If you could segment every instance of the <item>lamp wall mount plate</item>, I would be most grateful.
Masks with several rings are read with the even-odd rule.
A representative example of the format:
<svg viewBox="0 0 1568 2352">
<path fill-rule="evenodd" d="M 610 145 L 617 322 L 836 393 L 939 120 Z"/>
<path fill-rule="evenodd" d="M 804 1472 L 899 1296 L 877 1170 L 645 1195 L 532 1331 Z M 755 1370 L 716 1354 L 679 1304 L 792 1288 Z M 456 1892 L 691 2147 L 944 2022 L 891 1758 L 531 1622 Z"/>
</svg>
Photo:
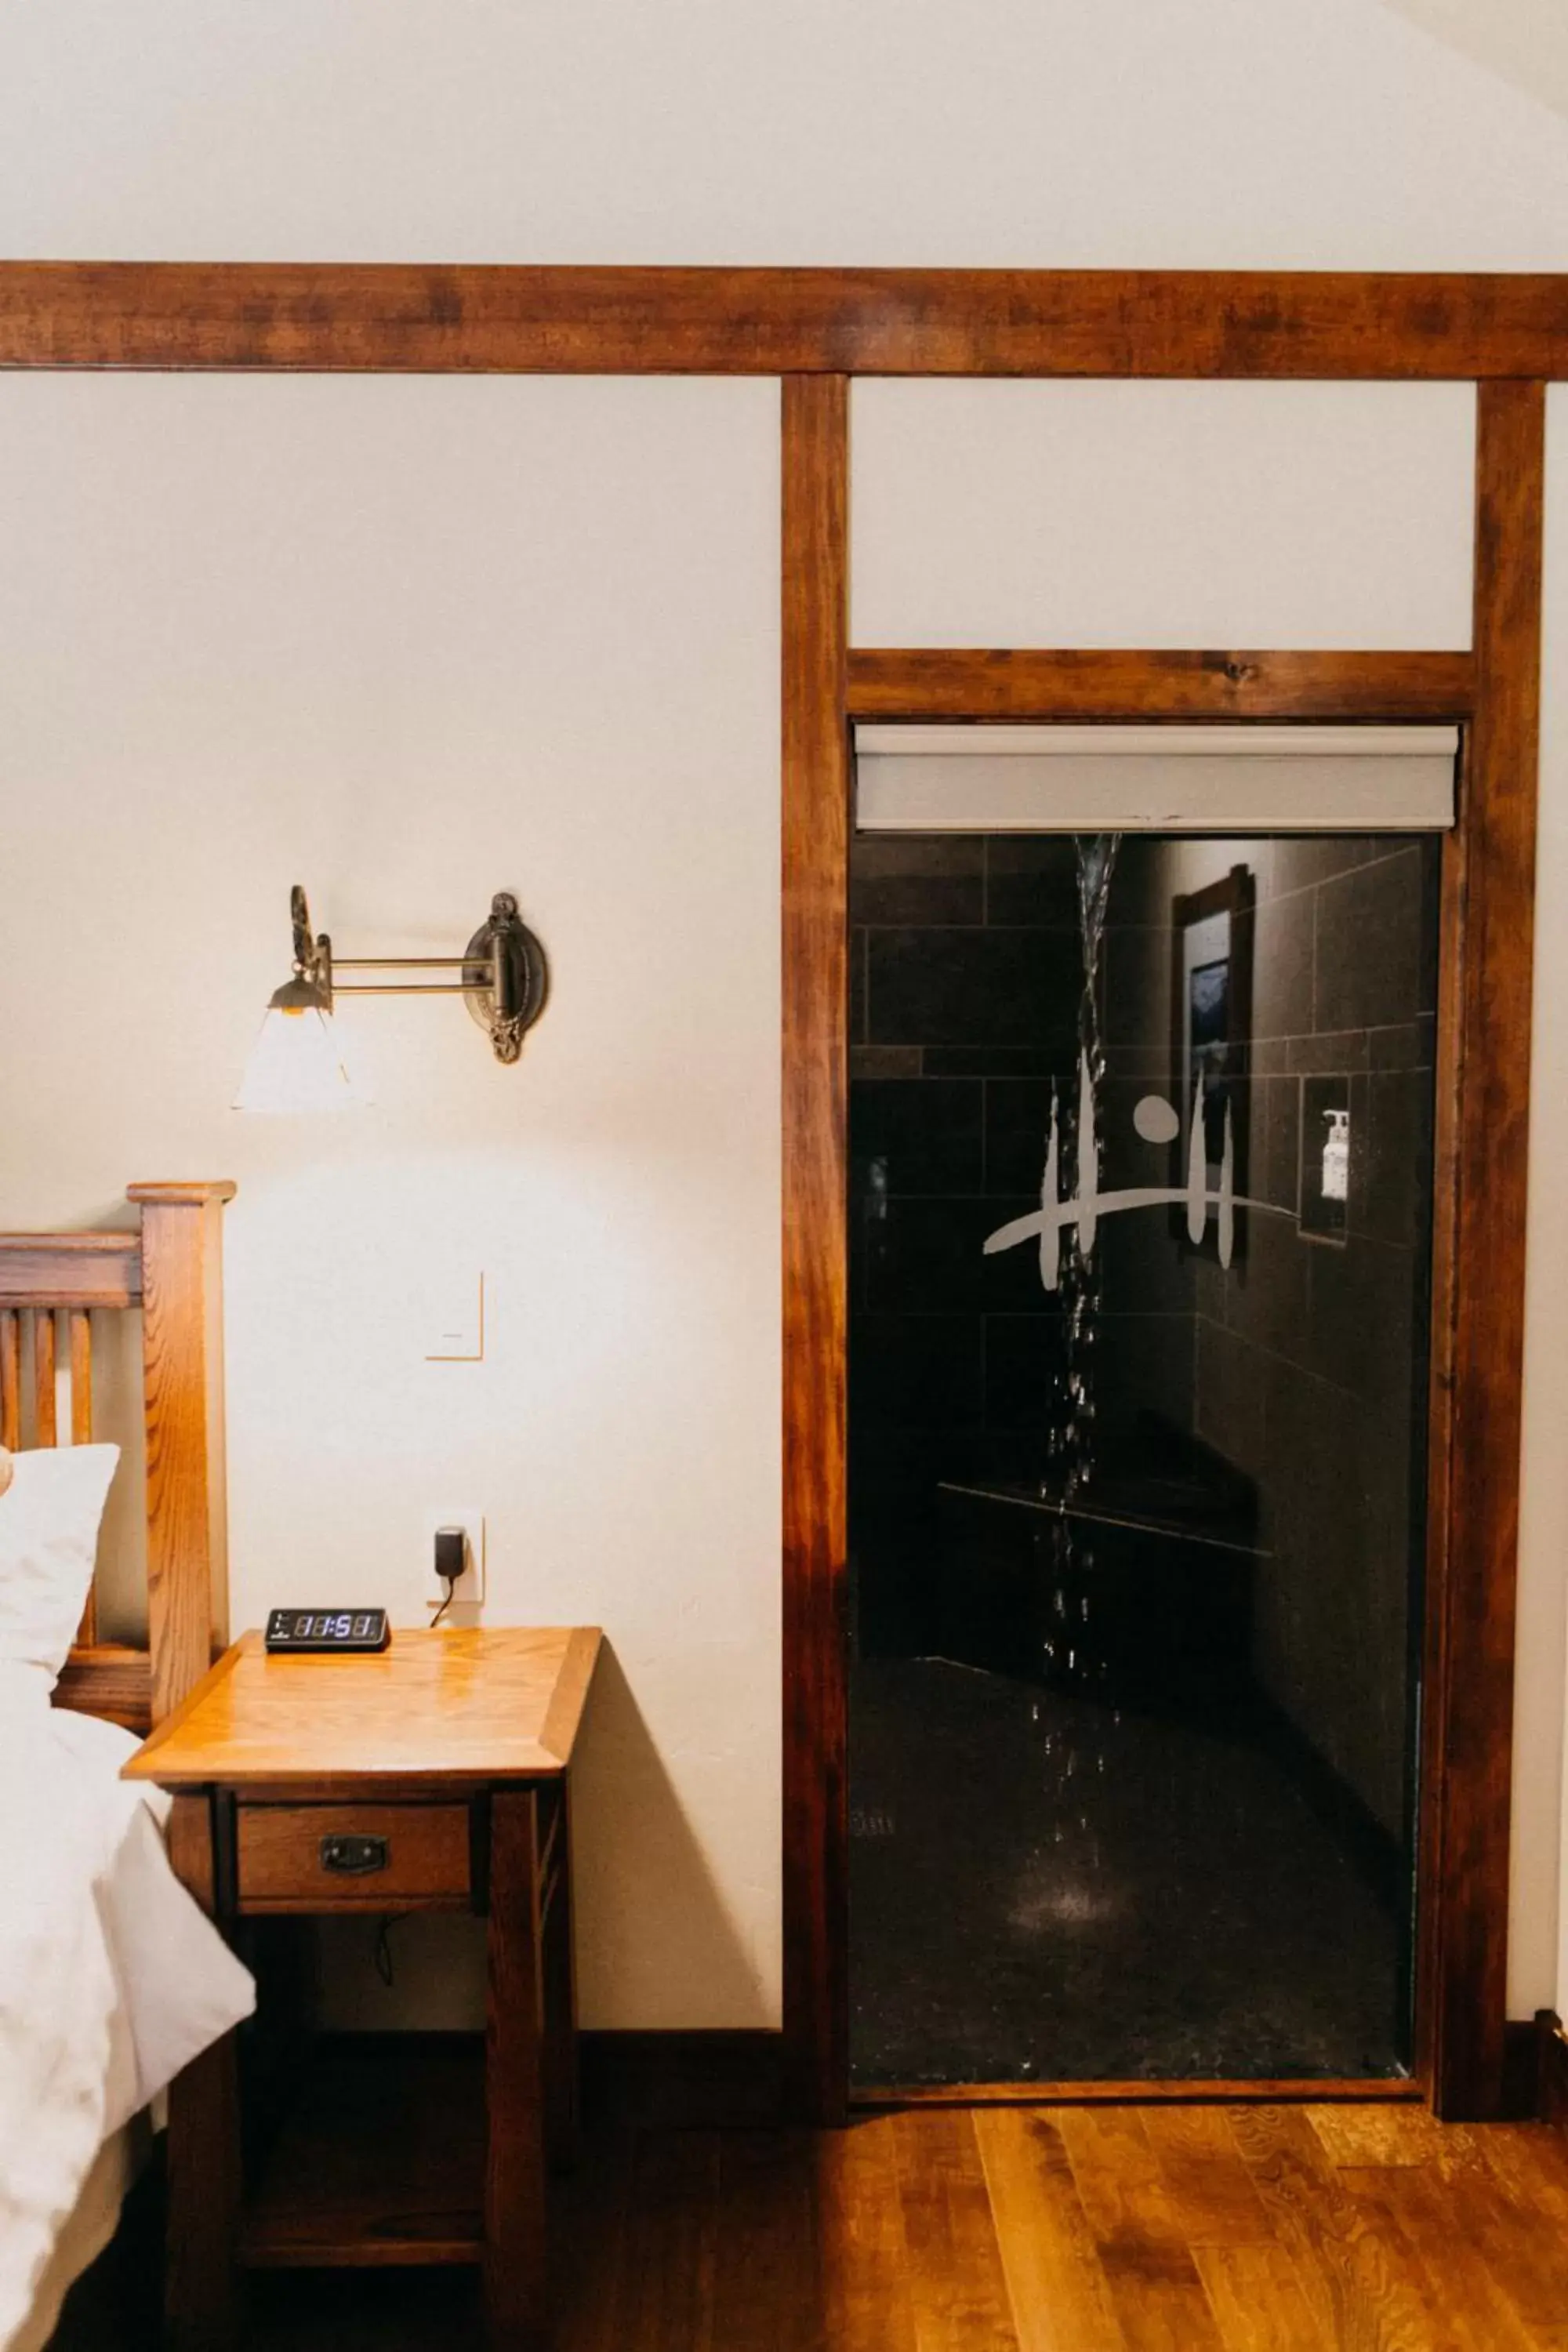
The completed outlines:
<svg viewBox="0 0 1568 2352">
<path fill-rule="evenodd" d="M 497 1059 L 507 1066 L 518 1062 L 525 1034 L 542 1013 L 548 992 L 548 966 L 541 941 L 521 919 L 516 897 L 507 890 L 494 893 L 489 917 L 473 933 L 460 957 L 352 957 L 334 954 L 330 936 L 312 932 L 305 890 L 296 884 L 290 902 L 294 945 L 294 978 L 278 995 L 308 991 L 310 1001 L 330 1014 L 335 994 L 460 993 L 474 1021 L 486 1031 Z M 339 975 L 348 971 L 384 973 L 453 973 L 455 978 L 346 980 Z"/>
</svg>

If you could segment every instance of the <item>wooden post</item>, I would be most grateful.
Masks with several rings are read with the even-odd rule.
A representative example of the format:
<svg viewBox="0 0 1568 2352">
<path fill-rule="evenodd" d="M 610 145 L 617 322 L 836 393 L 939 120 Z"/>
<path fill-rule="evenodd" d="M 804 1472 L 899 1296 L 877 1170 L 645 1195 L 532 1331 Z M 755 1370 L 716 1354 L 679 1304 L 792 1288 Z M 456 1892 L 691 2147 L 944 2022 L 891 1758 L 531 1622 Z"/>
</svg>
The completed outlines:
<svg viewBox="0 0 1568 2352">
<path fill-rule="evenodd" d="M 496 1789 L 490 1800 L 486 2081 L 487 2141 L 484 2200 L 484 2293 L 490 2352 L 542 2352 L 548 2326 L 544 2065 L 537 1798 L 531 1787 Z"/>
<path fill-rule="evenodd" d="M 1463 893 L 1461 965 L 1447 976 L 1438 1074 L 1439 1181 L 1451 1170 L 1452 1223 L 1439 1237 L 1435 1286 L 1433 1467 L 1428 1492 L 1433 1529 L 1424 1709 L 1423 1889 L 1427 1897 L 1419 1962 L 1424 2065 L 1436 2113 L 1449 2119 L 1489 2119 L 1502 2114 L 1521 1378 L 1543 526 L 1544 391 L 1541 383 L 1495 382 L 1479 388 L 1475 584 L 1476 705 L 1468 748 L 1459 836 L 1450 843 L 1446 887 Z"/>
<path fill-rule="evenodd" d="M 235 2341 L 237 2323 L 235 2254 L 240 2196 L 237 2070 L 235 2035 L 230 2032 L 189 2063 L 168 2086 L 168 2228 L 165 2263 L 165 2352 L 222 2352 Z M 216 1909 L 210 1792 L 175 1795 L 167 1832 L 170 1859 L 180 1880 L 210 1916 Z"/>
<path fill-rule="evenodd" d="M 568 2170 L 578 2161 L 580 2133 L 575 1967 L 569 1775 L 563 1773 L 558 1788 L 552 1863 L 542 1870 L 541 1932 L 544 2030 L 543 2059 L 547 2157 L 552 2169 Z"/>
<path fill-rule="evenodd" d="M 844 2119 L 847 2091 L 846 1692 L 845 1598 L 847 1550 L 846 1457 L 847 910 L 849 754 L 847 716 L 848 388 L 844 376 L 786 376 L 783 388 L 783 551 L 784 1842 L 784 2028 L 792 2113 L 800 2120 L 827 2124 Z"/>
<path fill-rule="evenodd" d="M 149 1643 L 153 1664 L 152 1717 L 155 1725 L 192 1689 L 228 1639 L 224 1388 L 222 1338 L 221 1212 L 237 1189 L 230 1181 L 141 1184 L 128 1187 L 128 1198 L 141 1205 L 147 1482 Z"/>
</svg>

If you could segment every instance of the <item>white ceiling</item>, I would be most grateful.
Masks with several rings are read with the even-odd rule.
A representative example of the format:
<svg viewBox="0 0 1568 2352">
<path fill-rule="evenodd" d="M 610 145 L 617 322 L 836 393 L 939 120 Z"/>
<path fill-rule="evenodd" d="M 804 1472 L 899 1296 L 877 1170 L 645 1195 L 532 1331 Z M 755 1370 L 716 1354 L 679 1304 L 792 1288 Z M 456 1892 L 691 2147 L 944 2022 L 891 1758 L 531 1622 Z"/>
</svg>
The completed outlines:
<svg viewBox="0 0 1568 2352">
<path fill-rule="evenodd" d="M 1384 0 L 1382 4 L 1440 38 L 1474 62 L 1481 64 L 1532 98 L 1568 115 L 1568 10 L 1560 0 Z"/>
<path fill-rule="evenodd" d="M 1568 0 L 55 0 L 0 2 L 0 255 L 59 258 L 752 263 L 1394 269 L 1568 269 L 1568 134 L 1543 91 L 1568 91 L 1568 36 L 1549 28 Z M 1498 71 L 1459 46 L 1462 19 Z"/>
</svg>

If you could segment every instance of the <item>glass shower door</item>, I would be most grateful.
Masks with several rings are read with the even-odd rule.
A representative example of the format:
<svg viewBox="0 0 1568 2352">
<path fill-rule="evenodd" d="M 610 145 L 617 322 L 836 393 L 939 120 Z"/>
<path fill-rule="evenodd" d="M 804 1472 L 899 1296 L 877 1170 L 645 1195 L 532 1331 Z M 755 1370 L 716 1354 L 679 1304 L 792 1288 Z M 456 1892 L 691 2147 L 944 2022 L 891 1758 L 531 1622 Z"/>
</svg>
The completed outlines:
<svg viewBox="0 0 1568 2352">
<path fill-rule="evenodd" d="M 1422 1548 L 1438 837 L 973 835 L 858 835 L 852 851 L 850 1486 L 853 1616 L 850 1716 L 852 2071 L 858 2084 L 1392 2075 L 1408 2064 L 1417 1601 Z"/>
</svg>

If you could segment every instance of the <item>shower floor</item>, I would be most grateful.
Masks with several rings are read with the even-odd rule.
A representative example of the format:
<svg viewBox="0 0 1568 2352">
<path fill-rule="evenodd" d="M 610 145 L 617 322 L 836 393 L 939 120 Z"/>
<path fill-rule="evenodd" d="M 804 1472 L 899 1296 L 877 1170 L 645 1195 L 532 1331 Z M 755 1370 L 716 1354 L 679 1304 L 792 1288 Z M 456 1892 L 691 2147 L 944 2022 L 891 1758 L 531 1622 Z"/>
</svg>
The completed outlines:
<svg viewBox="0 0 1568 2352">
<path fill-rule="evenodd" d="M 851 1707 L 851 2077 L 858 2088 L 983 2081 L 1388 2076 L 1405 2071 L 1405 1962 L 1399 1918 L 1272 1756 L 1190 1720 L 1136 1714 L 937 1659 L 865 1660 L 853 1667 Z"/>
</svg>

